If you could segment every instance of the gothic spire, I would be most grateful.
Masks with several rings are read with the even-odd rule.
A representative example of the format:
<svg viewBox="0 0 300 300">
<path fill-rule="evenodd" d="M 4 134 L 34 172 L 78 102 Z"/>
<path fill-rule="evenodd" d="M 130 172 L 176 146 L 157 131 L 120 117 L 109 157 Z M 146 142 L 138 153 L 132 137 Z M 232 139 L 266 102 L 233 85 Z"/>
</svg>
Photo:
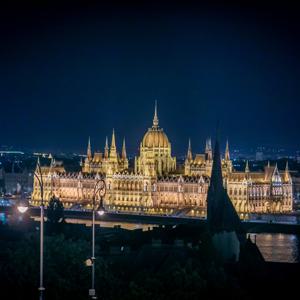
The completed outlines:
<svg viewBox="0 0 300 300">
<path fill-rule="evenodd" d="M 245 173 L 249 173 L 250 172 L 248 160 L 247 159 L 245 169 Z"/>
<path fill-rule="evenodd" d="M 90 160 L 92 157 L 91 147 L 90 136 L 88 140 L 87 154 L 87 158 Z"/>
<path fill-rule="evenodd" d="M 109 154 L 109 150 L 108 141 L 107 135 L 106 137 L 104 151 L 104 157 L 107 158 L 108 158 Z"/>
<path fill-rule="evenodd" d="M 205 149 L 206 159 L 208 160 L 212 160 L 212 148 L 211 143 L 211 139 L 210 137 L 206 139 L 206 144 Z"/>
<path fill-rule="evenodd" d="M 225 231 L 228 232 L 234 231 L 238 233 L 242 231 L 241 227 L 241 223 L 238 215 L 223 185 L 221 161 L 219 143 L 216 139 L 215 146 L 213 156 L 213 160 L 212 171 L 210 181 L 210 185 L 208 190 L 207 201 L 207 220 L 210 231 L 213 234 Z"/>
<path fill-rule="evenodd" d="M 113 128 L 111 143 L 110 152 L 110 157 L 114 157 L 113 156 L 117 157 L 116 146 L 115 136 L 115 132 Z"/>
<path fill-rule="evenodd" d="M 225 160 L 229 161 L 230 160 L 230 156 L 229 145 L 228 138 L 226 142 L 225 156 Z"/>
<path fill-rule="evenodd" d="M 116 148 L 115 136 L 115 132 L 113 128 L 112 137 L 111 144 L 111 148 L 115 148 L 114 149 Z"/>
<path fill-rule="evenodd" d="M 123 140 L 122 153 L 122 158 L 123 160 L 127 159 L 126 147 L 125 142 L 125 136 Z"/>
<path fill-rule="evenodd" d="M 289 172 L 289 170 L 288 159 L 286 162 L 285 172 Z"/>
<path fill-rule="evenodd" d="M 290 175 L 288 161 L 287 159 L 286 164 L 284 176 L 285 181 L 289 181 L 290 179 Z"/>
<path fill-rule="evenodd" d="M 157 128 L 158 127 L 159 121 L 157 111 L 157 100 L 155 100 L 155 109 L 153 121 L 153 127 Z"/>
<path fill-rule="evenodd" d="M 55 160 L 53 156 L 51 154 L 50 167 L 54 166 L 55 162 Z"/>
<path fill-rule="evenodd" d="M 192 160 L 192 152 L 191 145 L 191 141 L 189 138 L 188 149 L 187 156 L 187 160 L 190 161 Z"/>
<path fill-rule="evenodd" d="M 36 166 L 35 173 L 36 173 L 40 174 L 41 168 L 40 160 L 40 156 L 38 156 Z"/>
</svg>

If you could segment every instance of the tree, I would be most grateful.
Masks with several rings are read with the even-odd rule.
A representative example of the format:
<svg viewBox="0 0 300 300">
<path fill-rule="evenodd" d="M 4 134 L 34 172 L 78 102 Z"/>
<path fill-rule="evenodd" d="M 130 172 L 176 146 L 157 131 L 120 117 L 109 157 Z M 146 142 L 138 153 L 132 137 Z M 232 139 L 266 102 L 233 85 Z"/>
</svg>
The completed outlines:
<svg viewBox="0 0 300 300">
<path fill-rule="evenodd" d="M 61 201 L 57 198 L 53 196 L 50 200 L 47 209 L 47 218 L 49 223 L 54 224 L 62 223 L 64 220 L 64 207 Z"/>
</svg>

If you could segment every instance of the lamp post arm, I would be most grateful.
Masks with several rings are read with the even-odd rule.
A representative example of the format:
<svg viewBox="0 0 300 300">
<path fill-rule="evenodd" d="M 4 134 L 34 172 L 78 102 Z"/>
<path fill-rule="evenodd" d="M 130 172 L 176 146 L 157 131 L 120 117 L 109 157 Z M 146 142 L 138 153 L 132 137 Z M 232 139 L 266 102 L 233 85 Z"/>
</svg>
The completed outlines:
<svg viewBox="0 0 300 300">
<path fill-rule="evenodd" d="M 34 174 L 35 177 L 38 181 L 41 193 L 41 204 L 44 205 L 44 199 L 43 199 L 44 194 L 43 181 L 42 175 L 41 171 L 39 176 L 35 171 Z M 40 168 L 39 169 L 40 171 Z"/>
<path fill-rule="evenodd" d="M 101 183 L 104 183 L 105 186 L 105 183 L 103 179 L 98 179 L 94 187 L 93 192 L 93 207 L 95 207 L 96 198 L 97 194 L 101 191 L 102 187 L 98 185 Z"/>
</svg>

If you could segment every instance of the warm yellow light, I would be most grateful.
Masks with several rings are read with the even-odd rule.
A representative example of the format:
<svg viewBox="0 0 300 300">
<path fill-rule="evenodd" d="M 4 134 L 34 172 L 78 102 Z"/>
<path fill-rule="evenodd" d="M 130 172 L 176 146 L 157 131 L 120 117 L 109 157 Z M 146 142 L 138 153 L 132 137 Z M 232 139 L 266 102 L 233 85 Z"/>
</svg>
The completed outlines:
<svg viewBox="0 0 300 300">
<path fill-rule="evenodd" d="M 87 267 L 91 267 L 93 264 L 93 260 L 89 258 L 89 260 L 88 258 L 85 262 L 85 264 Z"/>
</svg>

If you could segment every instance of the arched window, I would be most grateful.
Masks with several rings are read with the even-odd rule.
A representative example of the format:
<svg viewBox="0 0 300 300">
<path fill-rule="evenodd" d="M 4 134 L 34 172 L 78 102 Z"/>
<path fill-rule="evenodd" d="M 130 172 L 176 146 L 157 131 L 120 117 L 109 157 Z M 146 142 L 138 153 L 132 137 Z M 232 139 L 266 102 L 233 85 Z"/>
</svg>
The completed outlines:
<svg viewBox="0 0 300 300">
<path fill-rule="evenodd" d="M 144 185 L 144 192 L 147 192 L 148 190 L 148 185 L 147 181 Z"/>
</svg>

